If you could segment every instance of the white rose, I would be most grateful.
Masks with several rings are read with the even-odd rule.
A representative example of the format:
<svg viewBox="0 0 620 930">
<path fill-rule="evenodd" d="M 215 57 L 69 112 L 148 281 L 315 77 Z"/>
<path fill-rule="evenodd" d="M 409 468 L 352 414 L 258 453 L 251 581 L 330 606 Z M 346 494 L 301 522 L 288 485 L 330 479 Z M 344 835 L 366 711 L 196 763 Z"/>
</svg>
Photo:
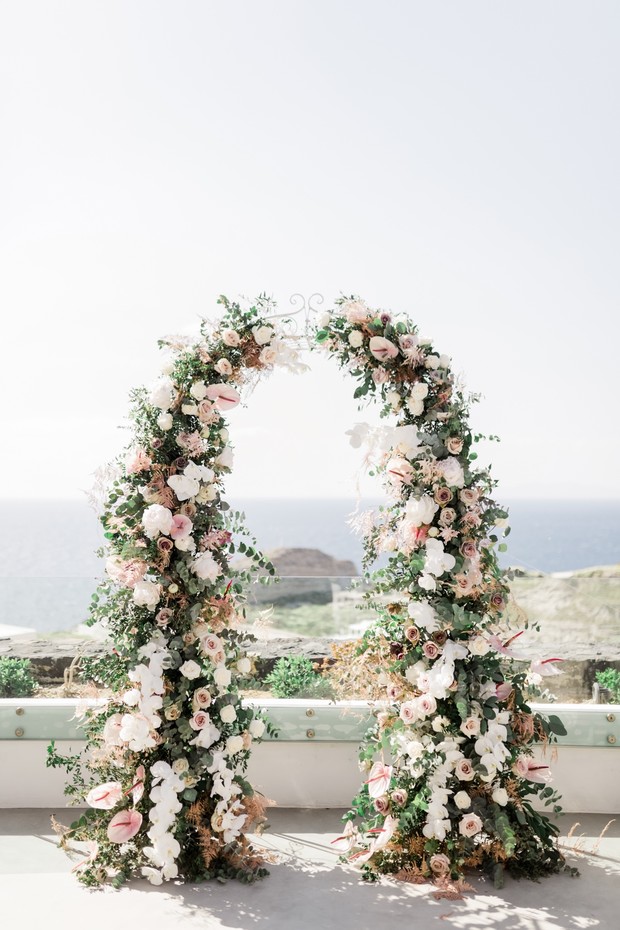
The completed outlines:
<svg viewBox="0 0 620 930">
<path fill-rule="evenodd" d="M 196 679 L 201 673 L 201 668 L 199 664 L 193 660 L 188 660 L 180 666 L 179 670 L 183 676 L 190 680 Z"/>
<path fill-rule="evenodd" d="M 243 657 L 238 660 L 236 664 L 238 671 L 242 674 L 247 675 L 251 671 L 252 665 L 250 659 L 246 657 Z"/>
<path fill-rule="evenodd" d="M 237 714 L 234 706 L 227 703 L 220 711 L 219 716 L 223 723 L 229 724 L 235 721 L 237 717 Z"/>
<path fill-rule="evenodd" d="M 417 527 L 430 524 L 435 514 L 440 507 L 429 495 L 423 494 L 420 499 L 411 498 L 407 501 L 406 508 L 406 519 L 412 526 Z"/>
<path fill-rule="evenodd" d="M 185 501 L 197 495 L 200 489 L 200 484 L 198 480 L 185 474 L 171 475 L 167 480 L 167 484 L 171 487 L 179 501 Z"/>
<path fill-rule="evenodd" d="M 230 376 L 232 373 L 232 366 L 228 359 L 222 358 L 218 360 L 214 368 L 221 374 L 225 376 Z"/>
<path fill-rule="evenodd" d="M 469 650 L 472 655 L 481 656 L 485 655 L 490 651 L 491 647 L 488 641 L 482 635 L 478 635 L 470 638 L 468 645 Z"/>
<path fill-rule="evenodd" d="M 450 367 L 450 362 L 451 360 L 449 356 L 445 354 L 443 354 L 439 357 L 439 361 L 437 367 L 442 369 L 446 369 Z"/>
<path fill-rule="evenodd" d="M 401 404 L 401 399 L 400 395 L 398 391 L 391 391 L 386 394 L 386 399 L 394 411 L 398 410 Z"/>
<path fill-rule="evenodd" d="M 153 387 L 149 399 L 149 403 L 153 406 L 165 411 L 169 409 L 172 403 L 174 386 L 172 380 L 168 377 L 163 377 Z"/>
<path fill-rule="evenodd" d="M 278 352 L 276 348 L 268 345 L 264 347 L 260 353 L 259 357 L 261 362 L 265 365 L 273 365 L 276 361 L 278 357 Z"/>
<path fill-rule="evenodd" d="M 137 582 L 133 589 L 133 599 L 137 606 L 144 606 L 152 609 L 158 604 L 161 594 L 161 586 L 147 579 L 143 579 Z"/>
<path fill-rule="evenodd" d="M 498 787 L 493 790 L 492 797 L 493 801 L 500 806 L 505 806 L 508 802 L 508 795 L 506 789 L 502 787 Z"/>
<path fill-rule="evenodd" d="M 471 800 L 467 792 L 463 791 L 459 791 L 454 797 L 454 801 L 457 807 L 461 810 L 467 810 L 471 805 Z"/>
<path fill-rule="evenodd" d="M 411 397 L 421 400 L 425 399 L 428 395 L 429 391 L 428 385 L 424 382 L 420 381 L 421 382 L 416 382 L 412 388 L 411 393 Z"/>
<path fill-rule="evenodd" d="M 419 416 L 423 414 L 424 410 L 424 404 L 422 399 L 415 397 L 411 397 L 407 400 L 406 405 L 412 416 Z"/>
<path fill-rule="evenodd" d="M 243 749 L 243 738 L 239 735 L 235 735 L 230 737 L 226 742 L 226 754 L 230 756 L 234 755 Z"/>
<path fill-rule="evenodd" d="M 354 348 L 360 348 L 363 344 L 364 338 L 362 332 L 358 330 L 352 330 L 348 337 L 348 341 L 350 345 Z"/>
<path fill-rule="evenodd" d="M 442 475 L 448 486 L 462 488 L 464 484 L 464 474 L 463 469 L 459 461 L 455 457 L 451 456 L 438 462 L 436 467 L 438 472 Z"/>
<path fill-rule="evenodd" d="M 206 396 L 207 392 L 206 384 L 203 382 L 194 382 L 190 389 L 190 393 L 195 399 L 199 401 L 203 400 Z"/>
<path fill-rule="evenodd" d="M 323 312 L 319 317 L 317 321 L 317 325 L 319 329 L 323 329 L 329 325 L 332 317 L 330 312 Z"/>
<path fill-rule="evenodd" d="M 238 333 L 234 330 L 230 329 L 226 329 L 222 331 L 222 340 L 227 346 L 232 347 L 237 347 L 240 343 L 240 337 Z"/>
<path fill-rule="evenodd" d="M 231 682 L 232 676 L 231 671 L 224 667 L 217 667 L 214 671 L 213 675 L 216 686 L 221 689 L 229 686 Z"/>
<path fill-rule="evenodd" d="M 425 362 L 425 367 L 428 369 L 434 369 L 438 367 L 440 363 L 440 357 L 436 355 L 429 355 Z"/>
<path fill-rule="evenodd" d="M 191 569 L 200 579 L 210 581 L 212 584 L 218 576 L 222 574 L 222 570 L 220 566 L 213 557 L 210 552 L 207 551 L 202 553 L 191 562 Z"/>
<path fill-rule="evenodd" d="M 217 493 L 215 487 L 211 485 L 207 486 L 203 486 L 200 490 L 196 496 L 196 500 L 201 503 L 209 502 L 215 499 Z"/>
<path fill-rule="evenodd" d="M 162 412 L 157 419 L 157 424 L 160 429 L 164 431 L 167 431 L 171 429 L 173 424 L 173 418 L 171 414 L 166 412 Z"/>
<path fill-rule="evenodd" d="M 224 428 L 223 428 L 219 431 L 219 435 L 223 443 L 227 443 L 229 438 L 229 433 L 228 429 Z"/>
<path fill-rule="evenodd" d="M 215 463 L 218 467 L 223 468 L 231 469 L 233 465 L 233 451 L 231 446 L 226 446 L 222 452 L 217 457 L 215 460 Z"/>
<path fill-rule="evenodd" d="M 198 416 L 198 407 L 194 404 L 190 404 L 184 403 L 186 404 L 182 404 L 181 411 L 185 415 L 191 415 Z"/>
<path fill-rule="evenodd" d="M 253 328 L 254 339 L 258 345 L 264 345 L 271 341 L 274 334 L 274 332 L 272 328 L 268 326 L 259 326 Z"/>
<path fill-rule="evenodd" d="M 258 718 L 254 718 L 250 723 L 248 728 L 250 733 L 252 737 L 256 738 L 260 738 L 263 734 L 265 730 L 265 725 L 262 719 Z"/>
<path fill-rule="evenodd" d="M 153 504 L 145 509 L 142 516 L 142 522 L 146 536 L 150 539 L 154 539 L 158 537 L 160 533 L 167 535 L 171 531 L 173 516 L 169 509 L 159 504 Z"/>
</svg>

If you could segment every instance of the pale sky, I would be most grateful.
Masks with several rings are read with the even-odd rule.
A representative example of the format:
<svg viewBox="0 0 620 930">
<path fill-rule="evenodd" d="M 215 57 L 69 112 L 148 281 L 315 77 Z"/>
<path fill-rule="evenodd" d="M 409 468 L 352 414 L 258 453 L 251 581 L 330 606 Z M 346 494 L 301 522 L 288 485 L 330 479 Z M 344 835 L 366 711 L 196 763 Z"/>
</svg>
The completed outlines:
<svg viewBox="0 0 620 930">
<path fill-rule="evenodd" d="M 620 439 L 617 424 L 619 307 L 620 7 L 616 0 L 401 2 L 357 0 L 268 0 L 237 2 L 130 0 L 16 0 L 0 4 L 0 199 L 3 437 L 0 497 L 79 497 L 97 466 L 111 458 L 125 442 L 119 431 L 131 386 L 152 381 L 158 370 L 157 337 L 198 327 L 198 317 L 213 314 L 217 295 L 272 293 L 286 310 L 290 294 L 320 292 L 329 303 L 341 292 L 362 294 L 371 304 L 407 312 L 484 397 L 475 414 L 477 428 L 503 436 L 489 451 L 502 497 L 619 498 Z M 353 496 L 358 457 L 343 434 L 360 417 L 351 400 L 353 384 L 323 360 L 305 377 L 278 374 L 229 418 L 238 459 L 228 490 L 236 496 Z"/>
</svg>

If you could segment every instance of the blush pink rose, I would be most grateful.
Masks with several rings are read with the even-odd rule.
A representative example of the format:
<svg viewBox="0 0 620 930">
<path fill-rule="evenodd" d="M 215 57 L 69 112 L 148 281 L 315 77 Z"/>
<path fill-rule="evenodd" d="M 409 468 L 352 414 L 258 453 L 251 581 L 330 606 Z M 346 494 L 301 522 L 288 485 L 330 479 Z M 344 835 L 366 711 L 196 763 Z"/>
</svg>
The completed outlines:
<svg viewBox="0 0 620 930">
<path fill-rule="evenodd" d="M 423 644 L 422 649 L 424 656 L 430 660 L 436 659 L 440 652 L 439 648 L 436 643 L 429 641 Z"/>
<path fill-rule="evenodd" d="M 455 768 L 455 773 L 456 777 L 463 781 L 471 781 L 474 777 L 474 770 L 470 760 L 463 758 L 458 761 Z"/>
<path fill-rule="evenodd" d="M 118 813 L 113 817 L 108 825 L 107 831 L 108 839 L 112 842 L 120 844 L 125 843 L 138 833 L 141 827 L 143 819 L 142 815 L 134 809 L 126 809 Z"/>
<path fill-rule="evenodd" d="M 122 785 L 118 782 L 108 782 L 97 786 L 90 790 L 86 796 L 86 802 L 93 808 L 105 810 L 110 810 L 116 806 L 122 797 Z"/>
<path fill-rule="evenodd" d="M 438 853 L 440 854 L 435 854 L 430 858 L 429 863 L 431 871 L 436 875 L 441 876 L 445 875 L 450 871 L 451 865 L 449 858 L 444 854 Z"/>
<path fill-rule="evenodd" d="M 390 803 L 388 796 L 383 795 L 379 797 L 374 799 L 374 807 L 377 812 L 385 815 L 389 811 Z"/>
<path fill-rule="evenodd" d="M 240 402 L 240 395 L 232 386 L 222 383 L 208 385 L 207 392 L 207 396 L 215 405 L 221 411 L 227 411 L 237 406 Z"/>
<path fill-rule="evenodd" d="M 459 823 L 459 833 L 465 837 L 472 837 L 481 832 L 483 824 L 481 819 L 478 815 L 471 813 L 463 816 Z"/>
<path fill-rule="evenodd" d="M 202 711 L 196 711 L 190 720 L 190 724 L 191 728 L 197 731 L 204 729 L 210 722 L 210 717 L 206 712 Z"/>
<path fill-rule="evenodd" d="M 382 362 L 394 358 L 399 354 L 399 350 L 397 346 L 389 340 L 379 336 L 373 336 L 369 342 L 369 348 L 373 356 Z"/>
<path fill-rule="evenodd" d="M 186 516 L 182 514 L 175 514 L 172 519 L 172 526 L 169 532 L 169 536 L 174 540 L 187 538 L 191 533 L 193 526 L 192 521 Z"/>
<path fill-rule="evenodd" d="M 389 380 L 389 373 L 385 368 L 379 367 L 373 371 L 372 376 L 374 383 L 378 385 L 385 383 Z"/>
</svg>

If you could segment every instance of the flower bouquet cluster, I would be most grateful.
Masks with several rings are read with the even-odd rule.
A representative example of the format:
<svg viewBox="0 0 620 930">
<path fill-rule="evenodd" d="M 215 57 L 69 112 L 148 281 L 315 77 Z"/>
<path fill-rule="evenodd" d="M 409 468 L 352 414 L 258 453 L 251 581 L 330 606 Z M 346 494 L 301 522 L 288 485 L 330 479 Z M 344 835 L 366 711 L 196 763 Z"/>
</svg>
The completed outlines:
<svg viewBox="0 0 620 930">
<path fill-rule="evenodd" d="M 536 796 L 559 812 L 558 795 L 549 784 L 549 768 L 535 759 L 532 746 L 535 741 L 549 742 L 564 731 L 560 719 L 534 714 L 525 699 L 529 682 L 555 670 L 553 662 L 539 662 L 535 670 L 518 671 L 514 661 L 519 636 L 507 627 L 506 610 L 509 591 L 495 552 L 506 548 L 499 534 L 508 535 L 507 513 L 491 499 L 495 484 L 488 470 L 477 468 L 474 445 L 480 438 L 468 426 L 469 399 L 457 385 L 447 356 L 438 353 L 407 318 L 374 311 L 359 298 L 340 299 L 333 313 L 322 318 L 315 338 L 358 382 L 355 398 L 379 396 L 382 416 L 397 415 L 396 425 L 372 430 L 361 423 L 351 433 L 353 445 L 368 445 L 368 459 L 385 480 L 390 496 L 389 504 L 361 517 L 366 569 L 379 555 L 388 553 L 387 567 L 367 575 L 377 618 L 359 646 L 384 691 L 385 699 L 359 753 L 366 781 L 346 817 L 344 834 L 334 844 L 371 879 L 385 872 L 416 881 L 434 877 L 442 881 L 460 880 L 466 867 L 488 867 L 499 885 L 505 870 L 533 877 L 563 868 L 563 859 L 556 845 L 557 827 L 531 804 Z"/>
<path fill-rule="evenodd" d="M 253 664 L 246 651 L 253 638 L 242 629 L 244 588 L 259 569 L 264 577 L 274 571 L 222 497 L 223 480 L 233 461 L 223 416 L 240 402 L 239 388 L 251 375 L 277 366 L 300 367 L 295 352 L 265 319 L 271 304 L 264 298 L 245 310 L 221 297 L 225 313 L 216 330 L 203 323 L 200 341 L 163 340 L 168 361 L 153 388 L 132 393 L 132 442 L 115 464 L 105 490 L 102 519 L 107 545 L 106 578 L 93 597 L 89 623 L 102 622 L 113 640 L 113 653 L 90 664 L 90 672 L 113 691 L 113 696 L 84 713 L 87 748 L 83 756 L 60 756 L 52 744 L 48 763 L 67 767 L 72 776 L 67 791 L 74 803 L 89 806 L 62 838 L 88 842 L 89 855 L 77 868 L 80 880 L 88 885 L 121 882 L 140 873 L 155 884 L 178 876 L 187 879 L 237 877 L 248 882 L 266 873 L 244 834 L 263 815 L 263 805 L 243 776 L 253 741 L 261 738 L 266 725 L 260 714 L 240 701 L 239 689 L 252 678 Z M 245 555 L 243 571 L 232 569 L 231 558 L 236 551 Z"/>
</svg>

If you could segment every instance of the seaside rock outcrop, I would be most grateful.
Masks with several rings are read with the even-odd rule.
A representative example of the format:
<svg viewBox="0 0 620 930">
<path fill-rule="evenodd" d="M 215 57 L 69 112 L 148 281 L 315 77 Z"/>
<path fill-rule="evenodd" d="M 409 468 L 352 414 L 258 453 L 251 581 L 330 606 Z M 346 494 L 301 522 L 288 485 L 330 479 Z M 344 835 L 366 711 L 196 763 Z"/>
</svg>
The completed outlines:
<svg viewBox="0 0 620 930">
<path fill-rule="evenodd" d="M 317 549 L 309 548 L 280 548 L 266 553 L 275 567 L 279 582 L 265 587 L 257 585 L 248 593 L 250 603 L 258 605 L 265 604 L 294 606 L 298 604 L 327 604 L 333 601 L 335 590 L 348 586 L 349 580 L 359 574 L 355 564 L 349 560 L 339 560 Z M 241 566 L 244 562 L 240 560 L 236 563 Z"/>
</svg>

